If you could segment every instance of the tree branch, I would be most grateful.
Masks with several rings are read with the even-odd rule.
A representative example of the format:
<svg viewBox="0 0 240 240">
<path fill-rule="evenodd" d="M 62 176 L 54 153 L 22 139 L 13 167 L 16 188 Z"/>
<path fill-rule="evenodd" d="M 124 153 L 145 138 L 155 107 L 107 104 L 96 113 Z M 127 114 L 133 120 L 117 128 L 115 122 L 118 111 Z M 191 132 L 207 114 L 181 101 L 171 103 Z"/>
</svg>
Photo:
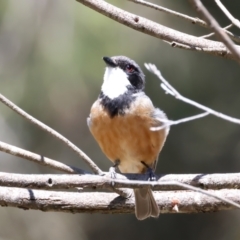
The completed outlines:
<svg viewBox="0 0 240 240">
<path fill-rule="evenodd" d="M 184 14 L 180 13 L 152 3 L 142 0 L 127 0 L 147 7 L 149 7 L 159 11 L 166 13 L 173 16 L 178 17 L 184 20 L 186 20 L 192 23 L 203 27 L 208 28 L 208 27 L 207 23 L 202 20 L 198 18 L 194 18 Z M 231 24 L 227 26 L 223 28 L 222 28 L 228 35 L 231 39 L 239 43 L 240 41 L 239 37 L 228 31 L 226 31 L 234 25 L 232 24 Z M 208 38 L 216 34 L 214 33 L 209 33 L 211 34 L 206 34 L 208 35 L 201 36 L 201 38 Z M 237 20 L 232 17 L 231 19 L 229 18 L 231 21 L 237 23 L 238 20 Z M 216 2 L 219 0 L 215 0 Z"/>
<path fill-rule="evenodd" d="M 215 35 L 215 32 L 210 33 L 205 35 L 200 36 L 200 38 L 208 38 Z M 233 24 L 229 24 L 229 25 L 223 28 L 222 29 L 226 30 L 231 28 L 232 26 L 233 28 Z"/>
<path fill-rule="evenodd" d="M 0 143 L 0 151 L 2 151 L 21 158 L 32 161 L 39 164 L 50 167 L 50 168 L 68 173 L 73 174 L 90 174 L 90 173 L 84 170 L 71 166 L 64 164 L 55 160 L 50 159 L 41 155 L 36 154 L 14 146 L 1 142 Z M 25 176 L 27 176 L 28 175 L 18 175 L 6 173 L 0 173 L 1 177 L 3 177 L 3 178 L 0 182 L 2 182 L 2 186 L 15 186 L 20 187 L 23 182 L 25 182 L 25 187 L 29 187 L 32 183 L 34 189 L 34 183 L 38 183 L 37 181 L 41 182 L 42 181 L 35 176 L 39 176 L 37 175 L 30 175 L 30 182 L 27 182 L 21 179 L 22 176 L 25 180 Z M 123 197 L 128 198 L 129 196 L 129 191 L 127 190 L 113 188 L 112 184 L 110 185 L 112 186 L 108 188 L 114 191 Z M 50 186 L 49 182 L 52 180 L 48 179 L 47 182 Z M 105 173 L 106 176 L 109 173 Z M 55 176 L 57 175 L 52 175 Z M 92 176 L 94 175 L 89 175 Z"/>
<path fill-rule="evenodd" d="M 17 113 L 25 119 L 32 123 L 51 135 L 52 136 L 61 141 L 72 150 L 80 157 L 81 157 L 88 166 L 92 169 L 94 173 L 99 174 L 103 173 L 102 172 L 100 168 L 81 150 L 75 145 L 66 138 L 48 126 L 41 122 L 24 111 L 9 100 L 1 94 L 0 95 L 0 101 L 15 112 Z"/>
<path fill-rule="evenodd" d="M 0 182 L 2 186 L 21 187 L 42 188 L 46 189 L 61 188 L 65 189 L 74 188 L 79 188 L 79 187 L 96 189 L 97 188 L 103 188 L 112 190 L 116 192 L 125 198 L 129 198 L 132 195 L 130 191 L 122 189 L 120 188 L 145 188 L 162 189 L 162 186 L 171 186 L 171 188 L 176 189 L 176 188 L 191 190 L 196 192 L 201 193 L 219 200 L 223 201 L 232 205 L 240 209 L 240 205 L 226 198 L 222 198 L 221 196 L 215 195 L 207 191 L 190 185 L 185 183 L 180 182 L 173 180 L 162 180 L 158 182 L 154 181 L 139 181 L 126 179 L 122 180 L 124 176 L 118 174 L 118 179 L 114 179 L 106 177 L 102 177 L 94 175 L 72 176 L 69 179 L 69 176 L 61 176 L 51 175 L 53 176 L 45 175 L 42 176 L 38 175 L 30 175 L 14 174 L 0 173 Z M 137 176 L 139 174 L 134 174 L 135 177 L 139 178 L 148 176 L 148 174 Z M 236 179 L 234 182 L 236 183 Z"/>
<path fill-rule="evenodd" d="M 232 23 L 233 24 L 237 27 L 240 28 L 240 21 L 232 16 L 231 14 L 221 2 L 220 0 L 215 0 L 215 1 L 218 6 L 223 12 L 226 16 Z"/>
<path fill-rule="evenodd" d="M 240 173 L 216 174 L 179 174 L 157 175 L 156 176 L 157 181 L 147 181 L 148 177 L 148 174 L 117 174 L 116 180 L 108 177 L 107 173 L 103 176 L 91 174 L 74 175 L 40 174 L 19 174 L 0 172 L 0 186 L 27 188 L 40 189 L 65 189 L 84 188 L 99 189 L 97 190 L 107 189 L 112 190 L 112 184 L 114 183 L 114 188 L 143 188 L 150 187 L 155 191 L 182 190 L 186 188 L 175 184 L 177 183 L 205 189 L 217 190 L 222 189 L 240 189 Z M 166 184 L 166 183 L 175 182 L 172 184 Z"/>
<path fill-rule="evenodd" d="M 155 4 L 142 0 L 127 0 L 133 2 L 135 2 L 134 3 L 149 7 L 156 10 L 166 13 L 173 16 L 178 17 L 182 19 L 186 20 L 192 23 L 192 24 L 196 24 L 203 27 L 208 27 L 206 23 L 202 20 L 198 18 L 191 17 L 187 15 L 171 10 L 164 7 L 158 6 L 160 5 Z"/>
<path fill-rule="evenodd" d="M 0 187 L 0 205 L 5 206 L 16 207 L 24 209 L 32 209 L 44 211 L 66 212 L 73 213 L 103 213 L 107 214 L 126 213 L 134 213 L 134 198 L 127 199 L 120 197 L 114 193 L 83 193 L 61 192 L 26 189 L 4 187 Z M 154 193 L 154 196 L 160 209 L 161 213 L 191 213 L 214 212 L 224 210 L 234 209 L 234 207 L 226 203 L 201 194 L 189 191 L 180 191 L 176 192 L 162 192 Z M 228 190 L 224 189 L 216 191 L 212 190 L 210 192 L 219 196 L 230 199 L 235 202 L 240 203 L 240 190 Z"/>
<path fill-rule="evenodd" d="M 159 131 L 161 129 L 165 128 L 167 126 L 177 125 L 183 123 L 195 120 L 201 118 L 205 117 L 210 114 L 208 112 L 204 112 L 204 113 L 199 114 L 189 117 L 184 118 L 177 120 L 161 119 L 161 122 L 164 124 L 160 127 L 151 127 L 150 130 L 155 131 Z"/>
<path fill-rule="evenodd" d="M 238 36 L 227 30 L 228 29 L 229 29 L 234 25 L 232 24 L 231 24 L 221 29 L 225 30 L 225 31 L 232 40 L 238 43 L 240 43 L 240 39 L 239 36 Z M 215 35 L 215 32 L 213 32 L 212 33 L 205 35 L 199 37 L 201 38 L 208 38 Z"/>
<path fill-rule="evenodd" d="M 186 49 L 192 50 L 201 51 L 215 55 L 232 59 L 239 60 L 235 55 L 228 51 L 226 51 L 226 47 L 220 42 L 210 40 L 197 37 L 180 32 L 164 26 L 157 23 L 149 20 L 145 18 L 135 15 L 111 5 L 103 0 L 76 0 L 80 3 L 124 25 L 144 33 L 158 38 L 169 42 L 173 42 L 177 43 L 174 47 L 178 47 L 178 43 L 189 47 Z M 237 45 L 236 48 L 240 49 Z"/>
<path fill-rule="evenodd" d="M 176 98 L 177 99 L 202 110 L 206 112 L 215 116 L 233 123 L 240 124 L 240 119 L 234 118 L 222 113 L 218 112 L 207 107 L 194 101 L 183 96 L 173 87 L 169 83 L 162 75 L 161 73 L 154 64 L 149 63 L 145 63 L 145 67 L 148 68 L 146 69 L 156 75 L 160 80 L 162 82 L 160 86 L 161 86 L 166 93 L 166 94 L 170 94 Z M 159 130 L 165 127 L 165 124 L 162 125 L 162 126 L 154 128 L 154 131 Z M 158 120 L 162 121 L 161 119 Z"/>
<path fill-rule="evenodd" d="M 239 63 L 240 61 L 240 52 L 239 47 L 235 45 L 225 32 L 223 31 L 221 27 L 218 23 L 208 11 L 201 2 L 200 0 L 191 0 L 192 3 L 196 10 L 197 11 L 199 12 L 208 24 L 210 28 L 214 31 L 216 35 L 225 45 L 235 57 L 235 58 Z"/>
<path fill-rule="evenodd" d="M 73 174 L 74 173 L 85 174 L 89 172 L 83 170 L 76 167 L 70 166 L 43 156 L 38 154 L 33 153 L 17 147 L 13 146 L 3 142 L 0 142 L 0 151 L 10 154 L 14 156 L 20 157 L 24 159 L 29 160 L 42 165 L 50 167 L 50 168 L 64 172 Z"/>
</svg>

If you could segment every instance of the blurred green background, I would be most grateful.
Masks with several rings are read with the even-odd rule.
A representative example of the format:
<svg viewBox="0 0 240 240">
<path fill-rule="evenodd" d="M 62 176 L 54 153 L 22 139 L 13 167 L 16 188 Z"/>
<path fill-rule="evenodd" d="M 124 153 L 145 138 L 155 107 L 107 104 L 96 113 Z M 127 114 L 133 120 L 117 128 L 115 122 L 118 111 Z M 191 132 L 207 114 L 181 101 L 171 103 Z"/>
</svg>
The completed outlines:
<svg viewBox="0 0 240 240">
<path fill-rule="evenodd" d="M 171 84 L 185 96 L 221 112 L 240 118 L 240 80 L 240 68 L 236 62 L 197 52 L 175 49 L 158 39 L 142 34 L 113 21 L 74 1 L 34 0 L 1 0 L 0 5 L 0 82 L 2 94 L 32 115 L 61 133 L 81 148 L 105 171 L 110 167 L 110 163 L 102 153 L 90 133 L 86 124 L 90 107 L 98 96 L 102 82 L 105 64 L 101 60 L 103 56 L 125 55 L 137 61 L 144 71 L 147 79 L 146 92 L 157 106 L 164 110 L 170 119 L 177 119 L 193 115 L 201 111 L 181 102 L 164 93 L 160 88 L 158 78 L 147 72 L 143 65 L 145 61 L 156 64 Z M 118 215 L 47 213 L 36 211 L 24 211 L 19 209 L 1 207 L 0 212 L 0 240 L 56 239 L 63 240 L 79 239 L 83 240 L 104 239 L 178 239 L 190 240 L 215 239 L 221 240 L 240 239 L 240 211 L 227 211 L 209 214 L 163 214 L 157 219 L 149 219 L 141 222 L 137 221 L 134 215 Z M 214 117 L 207 117 L 200 120 L 172 127 L 158 164 L 157 173 L 197 173 L 240 172 L 240 126 Z M 40 130 L 4 106 L 0 103 L 0 136 L 3 141 L 72 165 L 89 170 L 83 162 L 65 146 L 49 135 Z M 112 3 L 131 12 L 141 15 L 178 30 L 198 36 L 208 33 L 207 30 L 174 17 L 125 1 L 112 1 Z M 0 163 L 1 171 L 19 173 L 52 173 L 50 169 L 0 152 Z M 161 5 L 192 16 L 197 16 L 188 1 L 154 0 Z M 204 2 L 223 27 L 229 23 L 225 16 L 218 10 L 214 3 Z M 240 18 L 239 11 L 240 1 L 225 1 L 226 5 L 235 17 Z M 239 35 L 237 29 L 232 30 Z"/>
</svg>

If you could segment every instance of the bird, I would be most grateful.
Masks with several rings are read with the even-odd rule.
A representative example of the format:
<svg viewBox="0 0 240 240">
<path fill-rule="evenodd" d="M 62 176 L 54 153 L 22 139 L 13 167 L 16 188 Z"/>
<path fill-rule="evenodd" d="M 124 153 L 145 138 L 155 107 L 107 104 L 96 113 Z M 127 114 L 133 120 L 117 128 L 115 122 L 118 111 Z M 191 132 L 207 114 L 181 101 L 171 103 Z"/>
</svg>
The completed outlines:
<svg viewBox="0 0 240 240">
<path fill-rule="evenodd" d="M 102 151 L 113 164 L 114 167 L 119 169 L 120 173 L 137 173 L 141 174 L 146 173 L 154 174 L 157 165 L 158 157 L 167 137 L 169 130 L 169 126 L 163 126 L 167 119 L 166 114 L 158 108 L 155 108 L 151 100 L 144 92 L 145 82 L 145 75 L 137 63 L 133 60 L 125 56 L 115 56 L 111 57 L 103 57 L 106 67 L 99 97 L 92 105 L 87 122 L 91 133 L 99 145 Z M 135 201 L 135 215 L 138 220 L 143 220 L 149 217 L 159 217 L 160 211 L 152 192 L 150 188 L 138 188 L 134 189 Z M 157 131 L 150 130 L 152 128 L 162 126 L 164 127 Z"/>
</svg>

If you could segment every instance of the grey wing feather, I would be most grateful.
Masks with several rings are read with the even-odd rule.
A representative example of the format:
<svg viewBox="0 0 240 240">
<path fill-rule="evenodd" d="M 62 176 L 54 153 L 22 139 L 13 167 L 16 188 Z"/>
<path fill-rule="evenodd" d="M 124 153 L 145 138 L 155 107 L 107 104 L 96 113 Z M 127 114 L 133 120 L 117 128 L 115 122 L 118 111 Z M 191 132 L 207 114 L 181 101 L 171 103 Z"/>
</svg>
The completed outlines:
<svg viewBox="0 0 240 240">
<path fill-rule="evenodd" d="M 166 120 L 168 119 L 165 113 L 161 110 L 157 108 L 156 107 L 153 113 L 152 112 L 152 117 L 155 119 L 154 124 L 153 128 L 154 127 L 159 127 L 163 125 L 164 123 L 162 122 Z M 157 164 L 159 156 L 159 154 L 153 165 L 152 166 L 152 170 L 155 171 L 156 169 Z M 167 126 L 165 128 L 160 131 L 165 131 L 165 132 L 166 138 L 169 132 L 170 128 L 171 127 Z M 163 121 L 161 121 L 162 119 Z"/>
<path fill-rule="evenodd" d="M 89 116 L 87 119 L 87 124 L 90 129 L 91 126 L 91 118 Z"/>
<path fill-rule="evenodd" d="M 153 119 L 151 128 L 152 127 L 159 127 L 163 125 L 168 119 L 166 115 L 163 111 L 158 108 L 155 108 L 152 103 L 151 99 L 146 95 L 144 94 L 146 93 L 140 92 L 142 93 L 137 93 L 135 96 L 139 98 L 141 100 L 137 101 L 137 102 L 149 108 L 152 108 L 151 117 Z M 162 129 L 158 131 L 164 131 L 165 133 L 166 138 L 167 136 L 170 128 L 167 126 Z M 152 166 L 151 166 L 153 171 L 155 171 L 158 159 L 158 157 Z"/>
<path fill-rule="evenodd" d="M 155 122 L 153 127 L 157 127 L 162 125 L 164 123 L 160 120 L 166 121 L 168 119 L 166 115 L 163 111 L 158 108 L 156 108 L 154 107 L 152 102 L 150 98 L 146 95 L 145 94 L 144 92 L 139 92 L 141 93 L 136 93 L 134 96 L 138 97 L 139 101 L 135 101 L 139 103 L 141 103 L 140 104 L 152 109 L 151 117 L 156 121 L 153 122 Z M 166 130 L 169 130 L 169 127 L 166 127 Z"/>
</svg>

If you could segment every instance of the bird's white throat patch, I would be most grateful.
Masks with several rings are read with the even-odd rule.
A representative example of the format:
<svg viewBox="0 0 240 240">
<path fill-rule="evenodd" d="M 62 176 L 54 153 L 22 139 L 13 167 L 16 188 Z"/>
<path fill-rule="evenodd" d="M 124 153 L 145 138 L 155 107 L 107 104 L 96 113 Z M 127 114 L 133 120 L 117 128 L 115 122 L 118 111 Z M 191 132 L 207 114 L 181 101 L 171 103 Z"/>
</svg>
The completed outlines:
<svg viewBox="0 0 240 240">
<path fill-rule="evenodd" d="M 111 99 L 117 98 L 118 97 L 123 94 L 127 91 L 127 86 L 131 85 L 130 84 L 129 79 L 128 81 L 127 75 L 123 70 L 118 67 L 113 67 L 115 68 L 109 67 L 107 67 L 104 76 L 104 81 L 101 89 L 104 94 L 105 95 Z"/>
</svg>

